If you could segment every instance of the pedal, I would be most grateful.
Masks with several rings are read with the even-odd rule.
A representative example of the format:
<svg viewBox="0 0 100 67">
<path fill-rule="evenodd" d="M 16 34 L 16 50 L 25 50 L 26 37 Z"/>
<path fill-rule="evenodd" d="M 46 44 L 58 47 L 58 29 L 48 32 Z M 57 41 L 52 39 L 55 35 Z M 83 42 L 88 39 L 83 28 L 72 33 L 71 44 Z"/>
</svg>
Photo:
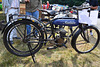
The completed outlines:
<svg viewBox="0 0 100 67">
<path fill-rule="evenodd" d="M 56 49 L 58 47 L 56 46 L 50 46 L 52 47 L 48 47 L 47 50 Z"/>
<path fill-rule="evenodd" d="M 66 48 L 68 47 L 64 44 L 62 45 Z"/>
</svg>

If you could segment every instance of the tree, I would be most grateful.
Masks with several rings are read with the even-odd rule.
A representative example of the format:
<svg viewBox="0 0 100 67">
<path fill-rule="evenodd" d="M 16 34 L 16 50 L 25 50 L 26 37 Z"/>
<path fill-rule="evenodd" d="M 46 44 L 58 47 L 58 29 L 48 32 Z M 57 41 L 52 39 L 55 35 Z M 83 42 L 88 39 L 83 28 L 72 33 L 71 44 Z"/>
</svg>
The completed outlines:
<svg viewBox="0 0 100 67">
<path fill-rule="evenodd" d="M 82 3 L 86 1 L 87 0 L 43 0 L 43 2 L 49 1 L 51 5 L 52 4 L 56 4 L 67 5 L 68 4 L 70 6 L 76 5 L 77 6 L 81 5 Z M 100 0 L 98 0 L 99 6 L 100 4 Z"/>
</svg>

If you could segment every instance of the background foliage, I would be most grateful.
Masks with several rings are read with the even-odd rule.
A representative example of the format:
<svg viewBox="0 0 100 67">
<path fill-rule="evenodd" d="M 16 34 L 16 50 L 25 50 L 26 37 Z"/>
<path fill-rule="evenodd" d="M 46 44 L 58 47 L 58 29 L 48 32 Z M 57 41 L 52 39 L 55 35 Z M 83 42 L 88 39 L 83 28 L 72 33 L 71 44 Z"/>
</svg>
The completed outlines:
<svg viewBox="0 0 100 67">
<path fill-rule="evenodd" d="M 82 4 L 82 3 L 86 1 L 87 0 L 41 0 L 46 3 L 46 1 L 49 1 L 51 5 L 52 4 L 58 4 L 67 5 L 68 4 L 70 6 L 74 6 L 72 5 L 78 6 Z M 99 6 L 100 4 L 100 0 L 98 0 Z"/>
</svg>

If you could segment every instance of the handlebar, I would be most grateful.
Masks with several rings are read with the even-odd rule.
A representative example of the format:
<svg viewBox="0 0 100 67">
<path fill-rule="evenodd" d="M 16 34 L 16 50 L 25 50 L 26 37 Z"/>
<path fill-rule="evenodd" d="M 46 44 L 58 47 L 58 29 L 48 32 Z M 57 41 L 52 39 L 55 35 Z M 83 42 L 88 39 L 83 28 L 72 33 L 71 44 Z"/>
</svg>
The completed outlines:
<svg viewBox="0 0 100 67">
<path fill-rule="evenodd" d="M 59 10 L 63 12 L 63 11 L 72 10 L 72 9 L 77 10 L 89 9 L 91 7 L 82 8 L 84 7 L 71 7 L 67 9 Z"/>
<path fill-rule="evenodd" d="M 77 7 L 73 9 L 78 10 L 89 9 L 91 7 L 84 7 L 86 8 L 81 7 Z"/>
</svg>

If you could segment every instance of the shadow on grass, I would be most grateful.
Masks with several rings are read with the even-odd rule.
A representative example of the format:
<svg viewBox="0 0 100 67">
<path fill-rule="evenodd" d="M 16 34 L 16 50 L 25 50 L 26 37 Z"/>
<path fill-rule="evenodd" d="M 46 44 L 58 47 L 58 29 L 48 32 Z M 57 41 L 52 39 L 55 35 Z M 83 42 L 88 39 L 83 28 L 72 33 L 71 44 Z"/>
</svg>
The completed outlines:
<svg viewBox="0 0 100 67">
<path fill-rule="evenodd" d="M 72 62 L 73 66 L 74 67 L 81 67 L 79 66 L 84 67 L 92 67 L 92 64 L 90 60 L 86 58 L 85 58 L 81 60 L 80 61 L 78 56 L 82 55 L 81 54 L 77 54 L 75 55 L 73 56 L 75 57 L 71 57 Z"/>
<path fill-rule="evenodd" d="M 89 58 L 88 56 L 88 54 L 90 54 L 91 56 L 97 57 L 97 58 L 95 58 L 96 59 L 98 58 L 98 59 L 100 59 L 100 56 L 96 54 L 91 52 L 90 53 L 87 53 L 87 56 L 85 57 L 86 54 L 78 54 L 78 53 L 74 55 L 74 57 L 71 57 L 71 61 L 72 61 L 73 67 L 80 67 L 81 66 L 81 67 L 93 67 L 93 60 L 91 60 L 92 59 L 92 57 Z M 80 55 L 83 55 L 84 57 L 80 56 Z M 81 57 L 81 59 L 78 58 Z M 90 59 L 91 58 L 91 59 Z"/>
<path fill-rule="evenodd" d="M 13 55 L 8 52 L 5 51 L 0 58 L 1 58 L 2 61 L 0 61 L 0 67 L 6 67 L 9 66 L 7 67 L 14 65 L 14 64 L 16 60 L 16 56 Z"/>
<path fill-rule="evenodd" d="M 62 57 L 61 59 L 57 61 L 53 61 L 53 62 L 45 65 L 45 67 L 66 67 L 64 66 L 69 67 L 67 65 L 67 61 L 66 64 L 64 63 Z"/>
<path fill-rule="evenodd" d="M 78 67 L 77 63 L 77 59 L 79 55 L 80 54 L 76 54 L 76 55 L 73 56 L 75 57 L 71 57 L 71 62 L 72 60 L 73 67 Z"/>
<path fill-rule="evenodd" d="M 51 56 L 54 52 L 58 52 L 61 51 L 59 52 L 67 51 L 69 50 L 67 49 L 72 49 L 70 50 L 69 51 L 72 52 L 72 50 L 73 49 L 71 45 L 72 44 L 67 43 L 67 45 L 66 43 L 67 47 L 66 49 L 63 45 L 63 47 L 59 47 L 55 49 L 47 50 L 47 47 L 50 47 L 52 45 L 43 46 L 43 48 L 41 48 L 39 52 L 36 53 L 41 54 L 46 56 L 49 57 L 51 57 Z M 52 46 L 54 46 L 53 44 Z"/>
<path fill-rule="evenodd" d="M 89 53 L 96 57 L 100 59 L 100 56 L 92 52 Z"/>
<path fill-rule="evenodd" d="M 73 54 L 74 55 L 67 57 L 71 59 L 70 60 L 66 60 L 65 61 L 66 57 L 60 58 L 61 59 L 57 61 L 53 60 L 52 63 L 48 63 L 38 62 L 35 63 L 29 60 L 32 60 L 31 57 L 26 60 L 22 60 L 28 57 L 20 58 L 13 55 L 8 52 L 5 52 L 2 57 L 4 59 L 0 59 L 4 62 L 0 63 L 0 67 L 9 67 L 13 66 L 17 64 L 18 65 L 22 64 L 24 65 L 20 67 L 81 67 L 79 66 L 84 67 L 92 67 L 93 63 L 92 65 L 93 61 L 94 60 L 91 61 L 90 57 L 89 59 L 87 55 L 89 55 L 91 55 L 98 58 L 99 60 L 100 58 L 100 56 L 96 54 L 91 52 L 92 53 L 88 53 L 86 56 L 86 54 L 77 54 L 79 53 Z M 47 55 L 43 54 L 46 56 L 49 56 Z M 17 67 L 19 66 L 14 66 Z M 84 57 L 85 56 L 87 57 Z"/>
<path fill-rule="evenodd" d="M 97 46 L 97 47 L 100 51 L 100 40 L 99 43 Z"/>
<path fill-rule="evenodd" d="M 92 67 L 93 65 L 93 61 L 90 61 L 92 60 L 87 58 L 89 57 L 86 57 L 82 58 L 82 56 L 81 57 L 82 60 L 79 59 L 80 55 L 85 55 L 86 54 L 77 54 L 79 53 L 75 54 L 74 56 L 71 56 L 71 60 L 72 66 L 70 66 L 71 67 Z M 45 65 L 45 67 L 50 67 L 48 66 L 53 67 L 69 67 L 69 64 L 67 63 L 70 61 L 68 61 L 64 62 L 64 58 L 61 58 L 61 59 L 57 61 L 53 61 L 53 62 Z M 100 58 L 100 56 L 97 55 L 93 53 L 89 53 L 90 55 L 94 55 L 94 57 Z"/>
</svg>

